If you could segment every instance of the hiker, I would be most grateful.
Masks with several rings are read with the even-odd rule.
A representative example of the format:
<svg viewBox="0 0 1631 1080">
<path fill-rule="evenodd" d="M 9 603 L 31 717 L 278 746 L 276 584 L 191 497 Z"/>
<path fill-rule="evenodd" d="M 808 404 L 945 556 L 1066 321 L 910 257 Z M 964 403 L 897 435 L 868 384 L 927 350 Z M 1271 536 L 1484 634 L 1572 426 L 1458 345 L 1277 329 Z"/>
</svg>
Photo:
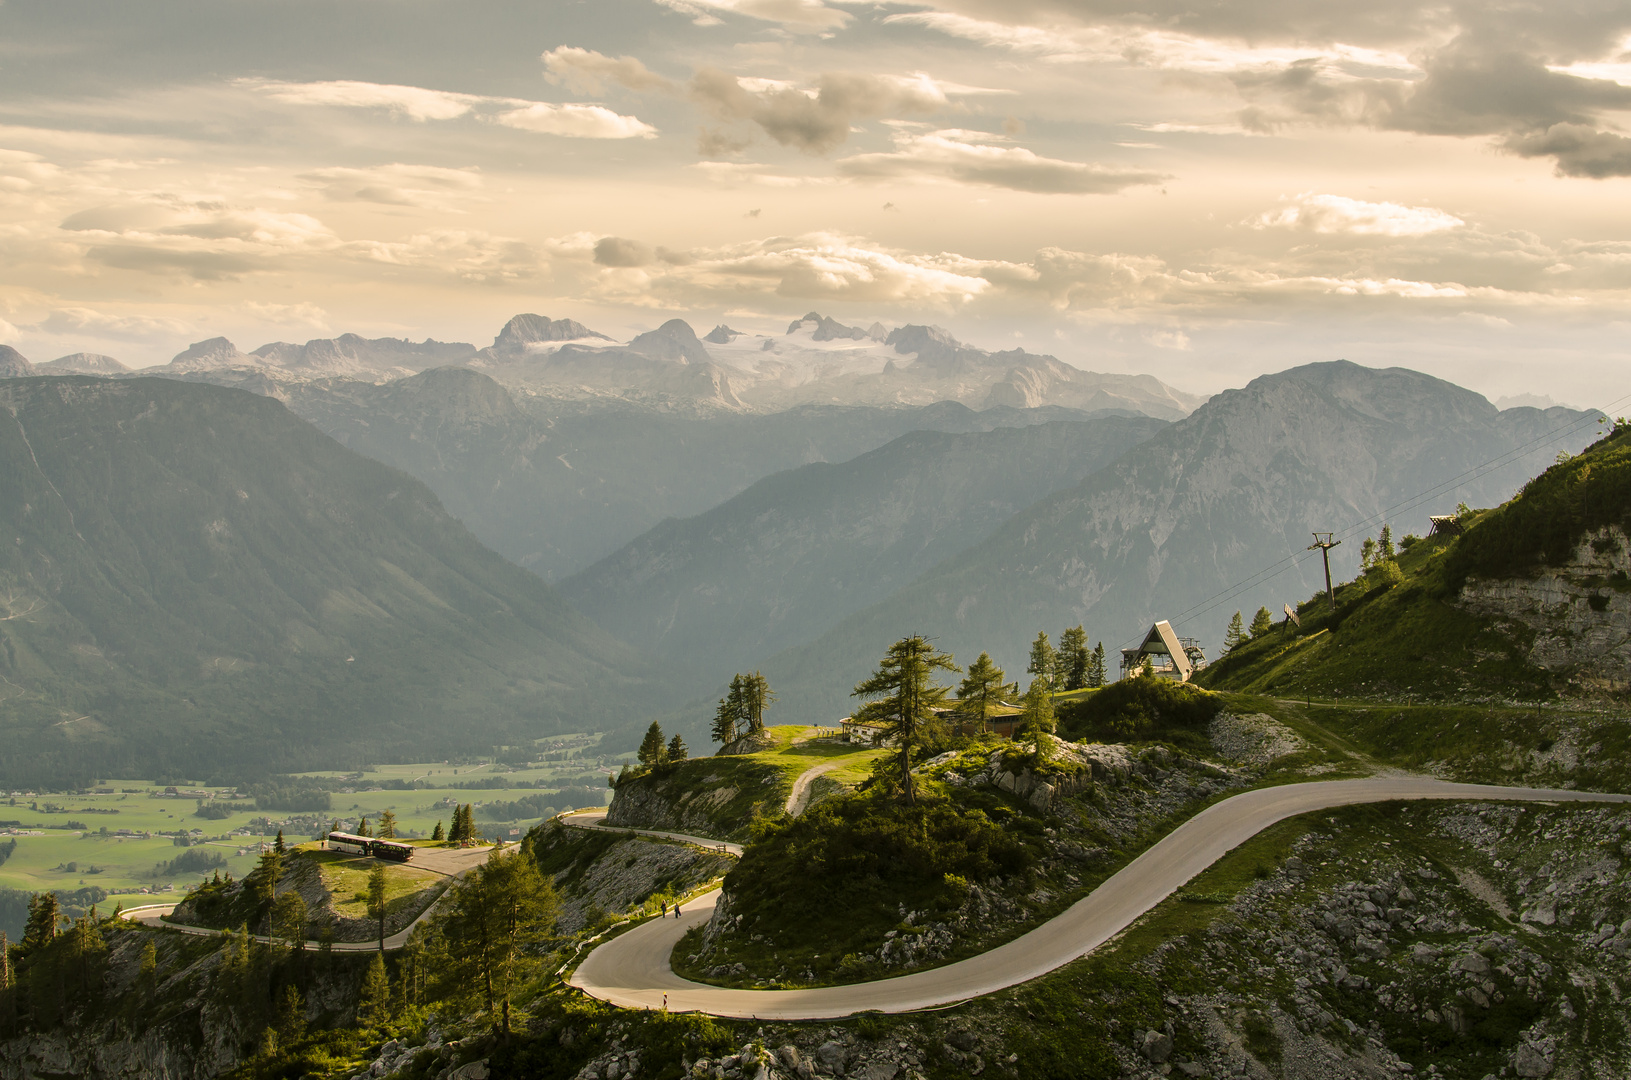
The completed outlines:
<svg viewBox="0 0 1631 1080">
<path fill-rule="evenodd" d="M 662 917 L 666 918 L 668 911 L 666 901 L 661 902 L 662 913 Z"/>
</svg>

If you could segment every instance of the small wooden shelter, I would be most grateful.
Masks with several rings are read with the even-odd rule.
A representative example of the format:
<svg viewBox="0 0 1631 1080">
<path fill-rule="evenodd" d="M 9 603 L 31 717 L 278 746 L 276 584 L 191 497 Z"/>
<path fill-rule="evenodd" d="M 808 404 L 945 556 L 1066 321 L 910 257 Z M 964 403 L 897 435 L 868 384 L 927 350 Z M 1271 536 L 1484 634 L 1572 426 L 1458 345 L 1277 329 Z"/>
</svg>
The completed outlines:
<svg viewBox="0 0 1631 1080">
<path fill-rule="evenodd" d="M 1200 653 L 1198 645 L 1187 645 L 1179 639 L 1169 622 L 1164 619 L 1153 624 L 1140 645 L 1132 649 L 1121 649 L 1121 679 L 1136 675 L 1147 657 L 1156 676 L 1186 683 L 1204 663 L 1204 658 L 1197 659 Z"/>
</svg>

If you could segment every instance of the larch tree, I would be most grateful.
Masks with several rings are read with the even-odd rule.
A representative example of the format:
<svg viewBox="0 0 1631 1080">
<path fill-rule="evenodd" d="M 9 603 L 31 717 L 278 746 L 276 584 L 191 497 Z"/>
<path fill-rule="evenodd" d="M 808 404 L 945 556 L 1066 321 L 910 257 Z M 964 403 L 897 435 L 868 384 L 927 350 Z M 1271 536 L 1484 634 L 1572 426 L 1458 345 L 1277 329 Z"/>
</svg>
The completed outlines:
<svg viewBox="0 0 1631 1080">
<path fill-rule="evenodd" d="M 875 673 L 854 688 L 852 696 L 870 700 L 854 714 L 857 721 L 882 723 L 884 740 L 893 740 L 898 748 L 904 797 L 908 804 L 915 803 L 915 789 L 911 773 L 910 752 L 923 743 L 935 724 L 934 709 L 942 704 L 949 689 L 932 683 L 935 670 L 960 671 L 950 654 L 937 652 L 923 635 L 912 635 L 898 641 L 890 647 Z"/>
<path fill-rule="evenodd" d="M 1007 688 L 1004 671 L 996 666 L 985 651 L 968 668 L 966 674 L 957 691 L 959 714 L 978 721 L 981 733 L 986 730 L 988 720 Z"/>
<path fill-rule="evenodd" d="M 1036 757 L 1040 759 L 1047 755 L 1047 746 L 1044 735 L 1056 729 L 1056 716 L 1051 693 L 1045 680 L 1038 678 L 1033 680 L 1023 699 L 1022 729 L 1031 736 Z"/>
<path fill-rule="evenodd" d="M 666 746 L 659 722 L 653 721 L 647 731 L 637 752 L 638 761 L 643 766 L 649 768 L 662 764 L 666 757 Z"/>
<path fill-rule="evenodd" d="M 434 842 L 445 841 L 446 837 L 442 821 L 438 820 L 433 829 L 430 839 Z"/>
<path fill-rule="evenodd" d="M 1036 678 L 1051 682 L 1056 660 L 1056 653 L 1045 631 L 1041 631 L 1031 645 L 1030 657 L 1027 672 Z"/>
<path fill-rule="evenodd" d="M 1091 660 L 1084 627 L 1080 624 L 1067 630 L 1061 635 L 1056 668 L 1056 676 L 1052 681 L 1054 689 L 1077 690 L 1085 687 Z"/>
<path fill-rule="evenodd" d="M 393 810 L 387 809 L 380 815 L 377 834 L 380 839 L 394 839 L 397 835 L 396 829 L 397 821 Z"/>
<path fill-rule="evenodd" d="M 752 675 L 743 677 L 743 704 L 749 732 L 755 734 L 764 730 L 764 714 L 770 704 L 776 700 L 776 696 L 765 677 L 761 673 L 756 671 Z"/>
<path fill-rule="evenodd" d="M 369 1027 L 381 1026 L 390 1019 L 390 987 L 382 953 L 375 952 L 361 984 L 357 1009 L 357 1019 Z"/>
<path fill-rule="evenodd" d="M 356 835 L 367 838 L 371 838 L 374 834 L 366 815 L 359 820 L 358 830 Z"/>
<path fill-rule="evenodd" d="M 274 844 L 274 851 L 280 855 L 287 853 L 287 846 L 285 842 L 283 831 L 280 827 L 277 832 Z"/>
<path fill-rule="evenodd" d="M 668 742 L 666 753 L 669 761 L 675 762 L 685 760 L 688 756 L 688 748 L 680 734 L 675 734 Z"/>
<path fill-rule="evenodd" d="M 1272 616 L 1266 607 L 1260 607 L 1250 625 L 1250 633 L 1253 638 L 1257 638 L 1269 632 L 1273 627 Z"/>
<path fill-rule="evenodd" d="M 1392 531 L 1390 525 L 1383 525 L 1377 545 L 1376 557 L 1378 562 L 1389 560 L 1395 557 L 1396 551 Z"/>
<path fill-rule="evenodd" d="M 455 885 L 443 928 L 451 960 L 463 985 L 473 988 L 478 986 L 489 1017 L 498 1032 L 509 1034 L 511 1021 L 511 996 L 537 964 L 537 957 L 560 911 L 560 902 L 551 882 L 539 871 L 536 861 L 526 853 L 502 857 L 496 849 L 485 864 Z"/>
<path fill-rule="evenodd" d="M 712 739 L 724 746 L 734 742 L 738 736 L 738 724 L 740 719 L 736 706 L 725 698 L 720 698 L 712 726 Z"/>
<path fill-rule="evenodd" d="M 1223 648 L 1225 653 L 1231 652 L 1247 639 L 1244 621 L 1241 612 L 1237 610 L 1233 616 L 1224 635 Z"/>
</svg>

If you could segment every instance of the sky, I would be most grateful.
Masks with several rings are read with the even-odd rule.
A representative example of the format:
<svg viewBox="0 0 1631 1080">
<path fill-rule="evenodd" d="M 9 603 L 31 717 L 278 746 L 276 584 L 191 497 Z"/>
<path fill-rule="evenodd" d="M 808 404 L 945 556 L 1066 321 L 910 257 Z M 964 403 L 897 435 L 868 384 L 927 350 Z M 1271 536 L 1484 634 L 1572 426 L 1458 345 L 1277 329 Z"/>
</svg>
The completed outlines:
<svg viewBox="0 0 1631 1080">
<path fill-rule="evenodd" d="M 191 342 L 225 334 L 243 348 L 347 333 L 488 343 L 509 316 L 527 310 L 625 337 L 681 316 L 699 329 L 775 330 L 812 309 L 857 324 L 937 323 L 975 345 L 1050 353 L 1087 370 L 1148 372 L 1185 391 L 1210 393 L 1301 362 L 1335 359 L 1424 370 L 1495 397 L 1528 393 L 1599 408 L 1631 392 L 1631 4 L 1404 0 L 939 0 L 923 4 L 834 0 L 0 0 L 0 338 L 37 362 L 84 350 L 143 366 L 164 362 Z"/>
</svg>

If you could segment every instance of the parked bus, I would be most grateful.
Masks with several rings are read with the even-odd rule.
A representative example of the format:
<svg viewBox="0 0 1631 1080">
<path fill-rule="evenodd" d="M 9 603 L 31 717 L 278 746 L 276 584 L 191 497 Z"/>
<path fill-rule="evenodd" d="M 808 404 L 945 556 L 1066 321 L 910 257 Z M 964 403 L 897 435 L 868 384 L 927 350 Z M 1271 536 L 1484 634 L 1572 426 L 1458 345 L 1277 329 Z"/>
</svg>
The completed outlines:
<svg viewBox="0 0 1631 1080">
<path fill-rule="evenodd" d="M 328 850 L 361 855 L 371 854 L 374 841 L 369 838 L 336 831 L 328 834 L 326 840 L 326 845 Z"/>
<path fill-rule="evenodd" d="M 387 840 L 377 840 L 372 841 L 372 853 L 375 858 L 406 862 L 410 860 L 414 849 L 410 845 Z"/>
</svg>

